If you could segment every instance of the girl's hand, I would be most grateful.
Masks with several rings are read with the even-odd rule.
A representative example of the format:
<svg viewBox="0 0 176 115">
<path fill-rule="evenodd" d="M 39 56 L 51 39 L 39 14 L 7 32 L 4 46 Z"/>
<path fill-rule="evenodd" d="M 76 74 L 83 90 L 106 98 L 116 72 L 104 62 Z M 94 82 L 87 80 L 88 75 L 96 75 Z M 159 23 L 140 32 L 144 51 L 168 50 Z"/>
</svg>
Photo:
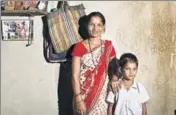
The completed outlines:
<svg viewBox="0 0 176 115">
<path fill-rule="evenodd" d="M 111 81 L 110 82 L 111 88 L 114 93 L 117 93 L 121 88 L 120 80 L 119 80 L 117 76 L 113 75 Z"/>
</svg>

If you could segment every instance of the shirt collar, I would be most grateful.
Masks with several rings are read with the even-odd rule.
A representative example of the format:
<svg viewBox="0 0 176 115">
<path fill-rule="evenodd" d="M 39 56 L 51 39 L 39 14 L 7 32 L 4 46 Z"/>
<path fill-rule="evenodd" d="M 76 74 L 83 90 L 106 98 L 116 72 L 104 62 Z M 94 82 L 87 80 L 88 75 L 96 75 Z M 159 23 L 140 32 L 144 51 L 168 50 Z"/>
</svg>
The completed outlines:
<svg viewBox="0 0 176 115">
<path fill-rule="evenodd" d="M 134 79 L 134 81 L 131 87 L 129 88 L 138 89 L 137 83 Z M 121 79 L 122 85 L 124 87 L 123 81 Z"/>
<path fill-rule="evenodd" d="M 137 89 L 138 87 L 136 82 L 135 79 L 131 87 L 132 88 Z"/>
</svg>

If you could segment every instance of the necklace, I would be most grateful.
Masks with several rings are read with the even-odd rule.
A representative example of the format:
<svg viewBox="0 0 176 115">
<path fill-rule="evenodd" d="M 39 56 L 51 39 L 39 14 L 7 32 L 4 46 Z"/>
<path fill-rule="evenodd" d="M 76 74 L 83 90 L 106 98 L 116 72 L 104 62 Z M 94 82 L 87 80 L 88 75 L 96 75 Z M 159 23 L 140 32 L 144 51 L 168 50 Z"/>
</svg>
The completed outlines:
<svg viewBox="0 0 176 115">
<path fill-rule="evenodd" d="M 91 48 L 90 40 L 88 39 L 89 48 L 91 55 L 92 60 L 94 67 L 96 67 L 95 60 L 94 62 L 93 54 Z M 102 48 L 102 39 L 101 41 L 101 47 L 100 45 L 101 49 L 101 54 L 102 56 L 102 51 L 103 53 Z M 98 63 L 97 66 L 100 62 L 100 59 Z"/>
</svg>

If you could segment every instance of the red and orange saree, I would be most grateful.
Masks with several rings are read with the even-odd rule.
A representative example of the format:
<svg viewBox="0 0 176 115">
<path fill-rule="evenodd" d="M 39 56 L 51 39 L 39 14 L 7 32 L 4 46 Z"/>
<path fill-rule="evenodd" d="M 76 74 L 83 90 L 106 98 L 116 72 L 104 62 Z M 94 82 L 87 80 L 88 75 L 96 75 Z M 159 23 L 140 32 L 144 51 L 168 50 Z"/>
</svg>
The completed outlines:
<svg viewBox="0 0 176 115">
<path fill-rule="evenodd" d="M 86 106 L 88 115 L 106 115 L 107 113 L 107 104 L 105 101 L 106 96 L 107 92 L 108 77 L 107 76 L 107 68 L 110 60 L 116 55 L 115 52 L 114 48 L 111 42 L 112 41 L 105 40 L 101 46 L 96 48 L 92 50 L 92 53 L 88 52 L 88 51 L 84 46 L 82 42 L 81 42 L 77 44 L 76 45 L 72 53 L 73 56 L 80 56 L 81 58 L 80 78 L 81 93 Z"/>
</svg>

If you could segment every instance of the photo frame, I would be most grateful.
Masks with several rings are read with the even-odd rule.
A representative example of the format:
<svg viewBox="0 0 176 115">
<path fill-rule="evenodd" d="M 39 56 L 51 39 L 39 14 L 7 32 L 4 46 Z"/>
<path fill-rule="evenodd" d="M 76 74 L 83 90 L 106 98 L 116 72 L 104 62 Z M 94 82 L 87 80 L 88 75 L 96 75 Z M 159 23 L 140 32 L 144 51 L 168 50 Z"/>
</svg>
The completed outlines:
<svg viewBox="0 0 176 115">
<path fill-rule="evenodd" d="M 2 29 L 1 27 L 2 33 L 1 31 L 2 35 L 2 40 L 5 41 L 26 41 L 33 40 L 33 20 L 27 19 L 2 19 L 1 21 Z"/>
</svg>

